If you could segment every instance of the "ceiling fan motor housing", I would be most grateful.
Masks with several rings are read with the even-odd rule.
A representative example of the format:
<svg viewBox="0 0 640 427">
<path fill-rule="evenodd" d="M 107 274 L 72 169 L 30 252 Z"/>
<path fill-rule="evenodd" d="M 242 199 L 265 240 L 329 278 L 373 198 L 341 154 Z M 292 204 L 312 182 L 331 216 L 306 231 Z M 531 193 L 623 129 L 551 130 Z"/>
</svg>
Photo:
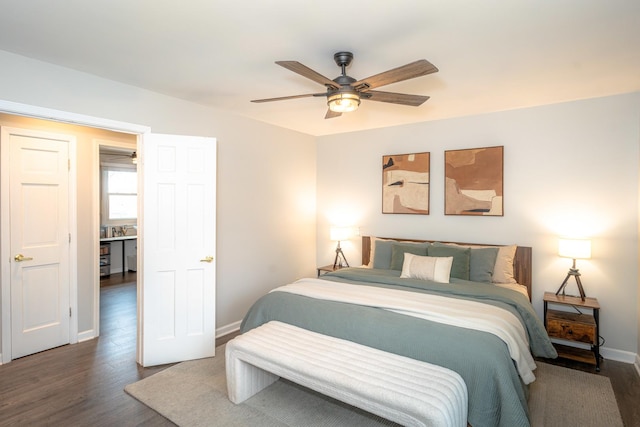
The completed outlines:
<svg viewBox="0 0 640 427">
<path fill-rule="evenodd" d="M 348 67 L 352 61 L 353 59 L 353 53 L 349 52 L 338 52 L 334 54 L 334 60 L 338 66 L 342 67 Z M 343 69 L 344 72 L 344 68 Z"/>
</svg>

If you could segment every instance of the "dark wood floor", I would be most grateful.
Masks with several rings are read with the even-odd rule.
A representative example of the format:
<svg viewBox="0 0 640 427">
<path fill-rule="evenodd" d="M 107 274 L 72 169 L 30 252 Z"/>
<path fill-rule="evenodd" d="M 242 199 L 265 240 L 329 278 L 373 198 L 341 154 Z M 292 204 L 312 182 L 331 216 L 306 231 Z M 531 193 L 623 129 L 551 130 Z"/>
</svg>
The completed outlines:
<svg viewBox="0 0 640 427">
<path fill-rule="evenodd" d="M 141 368 L 135 361 L 136 327 L 136 298 L 135 273 L 124 275 L 113 275 L 101 283 L 101 337 L 74 345 L 65 346 L 15 360 L 0 367 L 0 426 L 26 425 L 31 426 L 116 426 L 173 426 L 174 424 L 128 395 L 123 390 L 126 385 L 153 374 L 167 367 Z M 627 427 L 640 426 L 640 379 L 632 365 L 604 360 L 601 373 L 611 379 L 624 422 Z M 573 368 L 594 371 L 591 367 L 577 363 L 554 362 Z M 217 341 L 218 346 L 229 338 Z"/>
<path fill-rule="evenodd" d="M 51 426 L 94 426 L 135 425 L 171 426 L 175 425 L 125 393 L 123 389 L 128 384 L 158 372 L 167 367 L 141 368 L 136 362 L 136 297 L 135 274 L 129 274 L 124 277 L 116 274 L 101 283 L 101 298 L 101 334 L 99 338 L 76 344 L 61 347 L 18 359 L 0 367 L 0 425 Z"/>
</svg>

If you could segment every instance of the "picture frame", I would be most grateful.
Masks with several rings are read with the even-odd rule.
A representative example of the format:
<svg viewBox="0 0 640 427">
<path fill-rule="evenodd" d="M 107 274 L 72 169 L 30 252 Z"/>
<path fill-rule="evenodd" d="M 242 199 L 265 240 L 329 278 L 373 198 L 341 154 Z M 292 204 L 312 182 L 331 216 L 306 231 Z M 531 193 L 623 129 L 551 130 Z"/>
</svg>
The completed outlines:
<svg viewBox="0 0 640 427">
<path fill-rule="evenodd" d="M 382 214 L 412 214 L 429 215 L 430 175 L 430 153 L 426 152 L 394 155 L 383 155 L 382 160 Z"/>
<path fill-rule="evenodd" d="M 504 146 L 499 146 L 445 151 L 445 215 L 494 216 L 504 216 Z"/>
</svg>

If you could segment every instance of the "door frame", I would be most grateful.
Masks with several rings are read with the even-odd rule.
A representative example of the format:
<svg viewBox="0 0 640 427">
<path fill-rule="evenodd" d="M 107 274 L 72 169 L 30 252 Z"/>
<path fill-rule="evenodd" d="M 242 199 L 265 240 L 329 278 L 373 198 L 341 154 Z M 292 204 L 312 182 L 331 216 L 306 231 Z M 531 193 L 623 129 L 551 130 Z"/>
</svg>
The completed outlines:
<svg viewBox="0 0 640 427">
<path fill-rule="evenodd" d="M 14 115 L 61 122 L 69 124 L 85 126 L 118 132 L 138 135 L 138 145 L 140 145 L 140 135 L 150 132 L 150 127 L 131 123 L 117 121 L 41 107 L 8 101 L 0 100 L 0 112 Z M 70 321 L 70 343 L 78 343 L 78 326 L 77 257 L 77 169 L 76 164 L 77 148 L 75 142 L 70 148 L 70 198 L 69 215 L 71 235 L 70 250 L 70 302 L 72 310 L 72 315 Z M 0 291 L 2 316 L 0 351 L 0 364 L 11 362 L 11 330 L 10 287 L 10 264 L 6 262 L 0 262 Z M 8 182 L 3 178 L 0 182 L 0 225 L 3 230 L 9 229 L 10 225 L 8 214 Z M 5 232 L 0 238 L 0 260 L 9 260 L 9 242 Z M 0 158 L 2 165 L 2 171 L 6 171 L 5 164 L 8 160 L 8 150 L 3 143 Z M 94 241 L 92 259 L 98 259 L 99 243 L 99 236 L 97 232 L 93 236 Z M 95 333 L 94 337 L 98 335 L 99 306 L 95 306 L 93 316 Z M 99 277 L 95 262 L 93 276 L 97 281 L 99 292 Z M 139 341 L 141 331 L 137 334 Z M 138 289 L 138 296 L 142 290 Z M 141 302 L 138 297 L 138 306 Z M 99 208 L 95 205 L 94 210 Z"/>
</svg>

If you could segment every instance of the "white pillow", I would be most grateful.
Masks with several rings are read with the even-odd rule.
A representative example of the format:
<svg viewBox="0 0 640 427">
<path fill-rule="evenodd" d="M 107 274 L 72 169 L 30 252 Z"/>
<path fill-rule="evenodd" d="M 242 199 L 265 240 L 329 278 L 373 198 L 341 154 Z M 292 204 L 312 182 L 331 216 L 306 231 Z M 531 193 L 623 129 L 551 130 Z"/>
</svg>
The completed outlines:
<svg viewBox="0 0 640 427">
<path fill-rule="evenodd" d="M 432 257 L 415 255 L 405 252 L 402 272 L 400 277 L 405 278 L 415 278 L 423 280 L 429 280 L 442 283 L 449 283 L 450 273 L 453 261 L 453 257 Z"/>
<path fill-rule="evenodd" d="M 517 247 L 516 245 L 510 245 L 506 246 L 500 246 L 497 257 L 492 278 L 493 283 L 502 283 L 515 284 L 517 283 L 514 276 L 514 260 Z"/>
</svg>

